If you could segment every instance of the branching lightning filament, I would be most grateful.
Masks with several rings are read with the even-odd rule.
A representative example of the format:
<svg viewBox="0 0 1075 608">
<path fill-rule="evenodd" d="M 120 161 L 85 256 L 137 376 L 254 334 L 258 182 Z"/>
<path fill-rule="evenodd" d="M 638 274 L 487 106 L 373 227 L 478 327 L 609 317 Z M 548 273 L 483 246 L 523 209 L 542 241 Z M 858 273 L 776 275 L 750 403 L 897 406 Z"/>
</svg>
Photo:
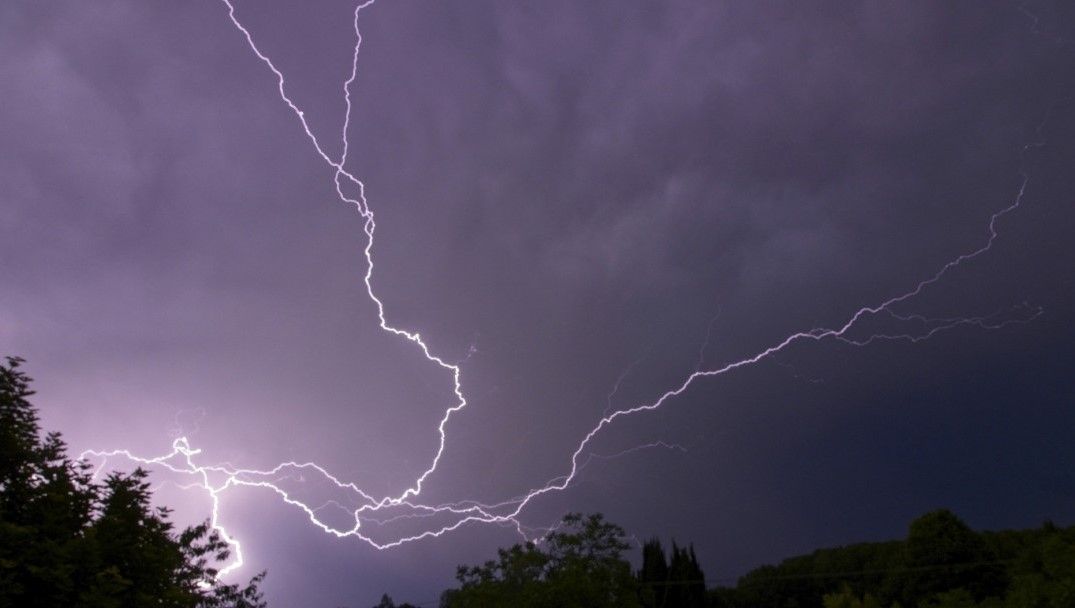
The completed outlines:
<svg viewBox="0 0 1075 608">
<path fill-rule="evenodd" d="M 364 184 L 346 168 L 349 149 L 348 133 L 352 109 L 351 89 L 357 78 L 362 38 L 359 28 L 359 14 L 375 2 L 368 0 L 357 5 L 353 13 L 354 42 L 350 73 L 341 88 L 346 107 L 341 135 L 342 151 L 338 159 L 330 156 L 308 124 L 305 113 L 289 96 L 285 76 L 259 47 L 251 33 L 237 17 L 233 0 L 222 0 L 228 18 L 254 54 L 275 78 L 277 93 L 297 119 L 313 149 L 331 172 L 339 200 L 354 206 L 362 218 L 366 238 L 364 282 L 369 299 L 374 303 L 381 329 L 413 344 L 433 366 L 446 373 L 451 381 L 453 400 L 437 424 L 438 446 L 427 468 L 396 495 L 372 496 L 355 483 L 342 480 L 317 463 L 289 461 L 263 471 L 202 462 L 202 454 L 184 437 L 175 438 L 169 453 L 149 458 L 123 450 L 83 452 L 82 457 L 96 460 L 99 472 L 116 460 L 158 467 L 192 480 L 180 487 L 205 491 L 211 502 L 211 524 L 233 548 L 233 560 L 219 572 L 221 577 L 243 565 L 242 545 L 221 523 L 222 501 L 229 490 L 240 487 L 259 488 L 275 494 L 285 503 L 303 511 L 312 525 L 325 533 L 341 538 L 354 538 L 380 550 L 439 536 L 471 523 L 508 525 L 526 538 L 539 533 L 520 522 L 520 516 L 538 497 L 568 489 L 591 459 L 617 457 L 648 446 L 684 450 L 679 446 L 657 441 L 608 456 L 593 454 L 589 447 L 596 436 L 619 419 L 660 408 L 701 380 L 726 374 L 773 357 L 797 343 L 831 340 L 859 348 L 881 340 L 920 341 L 961 325 L 989 329 L 1031 321 L 1043 312 L 1040 308 L 1024 303 L 993 315 L 945 318 L 931 318 L 898 310 L 955 269 L 989 252 L 998 237 L 998 222 L 1022 205 L 1030 178 L 1020 169 L 1020 183 L 1009 204 L 990 216 L 983 244 L 950 260 L 908 290 L 872 305 L 862 306 L 838 325 L 795 332 L 748 357 L 706 368 L 701 356 L 695 369 L 653 401 L 615 408 L 611 401 L 623 374 L 610 394 L 604 414 L 577 443 L 562 474 L 520 495 L 493 504 L 465 501 L 443 504 L 426 504 L 420 501 L 425 481 L 436 472 L 447 445 L 447 428 L 453 415 L 467 406 L 461 367 L 434 353 L 418 332 L 392 326 L 373 287 L 375 215 L 366 197 Z M 308 478 L 317 480 L 336 497 L 308 503 L 291 486 Z M 427 525 L 418 532 L 381 538 L 384 528 L 403 519 Z M 866 319 L 882 320 L 895 330 L 869 333 L 861 327 Z M 325 513 L 346 513 L 347 525 L 330 524 Z M 1037 140 L 1022 147 L 1023 155 L 1042 143 Z"/>
</svg>

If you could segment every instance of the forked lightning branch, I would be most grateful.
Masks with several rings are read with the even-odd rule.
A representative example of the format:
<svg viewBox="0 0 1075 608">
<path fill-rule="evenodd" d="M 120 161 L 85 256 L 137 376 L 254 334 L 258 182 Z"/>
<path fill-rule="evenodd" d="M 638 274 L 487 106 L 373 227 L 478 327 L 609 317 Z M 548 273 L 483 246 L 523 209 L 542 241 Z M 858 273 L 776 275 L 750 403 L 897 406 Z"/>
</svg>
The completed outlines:
<svg viewBox="0 0 1075 608">
<path fill-rule="evenodd" d="M 1041 309 L 1024 303 L 994 315 L 945 318 L 932 318 L 906 311 L 915 298 L 957 268 L 989 252 L 998 237 L 1001 219 L 1022 206 L 1030 178 L 1021 166 L 1018 171 L 1019 183 L 1007 206 L 991 214 L 980 246 L 951 259 L 909 289 L 876 304 L 861 307 L 839 324 L 795 332 L 750 356 L 706 369 L 696 369 L 653 401 L 618 409 L 609 409 L 578 442 L 568 457 L 562 474 L 519 495 L 494 504 L 466 500 L 445 504 L 425 504 L 421 499 L 424 483 L 435 473 L 447 447 L 451 416 L 467 406 L 460 364 L 451 363 L 432 351 L 419 333 L 393 326 L 374 288 L 374 238 L 377 225 L 362 182 L 347 168 L 352 101 L 351 90 L 357 79 L 362 39 L 359 26 L 361 12 L 372 8 L 374 0 L 358 3 L 353 12 L 354 41 L 350 73 L 341 85 L 345 107 L 340 158 L 331 157 L 311 129 L 304 111 L 290 97 L 285 76 L 257 44 L 253 33 L 239 20 L 232 0 L 221 0 L 231 23 L 274 80 L 277 95 L 292 112 L 311 145 L 312 151 L 324 161 L 340 201 L 354 206 L 364 220 L 366 269 L 364 280 L 368 296 L 375 305 L 380 329 L 412 343 L 430 363 L 430 373 L 446 375 L 451 398 L 436 428 L 437 448 L 428 466 L 416 479 L 400 484 L 401 490 L 393 495 L 377 497 L 363 490 L 359 483 L 343 480 L 315 462 L 288 461 L 260 471 L 206 463 L 204 455 L 185 438 L 176 439 L 167 454 L 145 457 L 123 449 L 83 452 L 82 457 L 96 459 L 99 471 L 122 462 L 157 466 L 191 480 L 181 487 L 204 492 L 211 500 L 211 524 L 233 548 L 233 560 L 219 572 L 222 576 L 244 564 L 241 542 L 227 531 L 220 513 L 229 490 L 241 487 L 257 488 L 304 512 L 312 526 L 338 538 L 353 538 L 381 550 L 443 535 L 469 524 L 509 525 L 526 537 L 531 531 L 519 520 L 529 505 L 542 496 L 568 489 L 594 454 L 588 451 L 594 438 L 619 419 L 663 407 L 701 380 L 722 375 L 761 362 L 799 342 L 831 340 L 859 348 L 880 340 L 921 341 L 949 329 L 968 325 L 990 330 L 1014 323 L 1029 322 L 1042 313 Z M 311 504 L 287 488 L 289 482 L 312 476 L 347 496 L 351 502 L 346 506 L 338 500 Z M 404 519 L 410 522 L 429 522 L 429 527 L 384 539 L 365 530 L 373 524 L 382 532 L 387 524 Z M 326 506 L 348 510 L 348 526 L 328 523 L 322 512 Z M 896 329 L 869 333 L 862 328 L 867 319 L 881 319 Z M 1033 141 L 1022 147 L 1022 156 L 1039 145 L 1043 120 Z M 656 442 L 619 453 L 623 455 L 643 447 L 668 444 Z M 353 189 L 358 194 L 349 197 L 344 191 Z M 266 78 L 267 93 L 272 82 Z"/>
</svg>

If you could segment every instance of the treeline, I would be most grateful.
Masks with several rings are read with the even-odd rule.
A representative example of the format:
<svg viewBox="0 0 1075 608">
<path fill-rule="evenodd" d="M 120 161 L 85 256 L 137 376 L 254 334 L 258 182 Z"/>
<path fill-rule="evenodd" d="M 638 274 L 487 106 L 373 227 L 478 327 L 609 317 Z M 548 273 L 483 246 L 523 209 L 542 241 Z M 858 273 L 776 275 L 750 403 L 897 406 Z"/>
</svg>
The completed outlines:
<svg viewBox="0 0 1075 608">
<path fill-rule="evenodd" d="M 258 587 L 262 574 L 245 586 L 221 584 L 213 564 L 228 557 L 228 546 L 207 524 L 176 530 L 166 508 L 153 508 L 145 471 L 138 470 L 128 475 L 112 474 L 100 483 L 93 478 L 88 464 L 71 461 L 60 433 L 42 434 L 36 409 L 30 403 L 30 379 L 21 371 L 19 358 L 8 358 L 0 364 L 0 608 L 260 608 L 264 606 Z"/>
<path fill-rule="evenodd" d="M 446 608 L 1075 608 L 1075 527 L 1061 528 L 1048 522 L 1038 529 L 976 533 L 950 511 L 937 510 L 914 520 L 904 540 L 823 549 L 749 572 L 732 587 L 710 587 L 692 546 L 672 544 L 668 552 L 656 538 L 643 544 L 638 569 L 632 568 L 624 530 L 596 515 L 569 514 L 558 528 L 539 543 L 526 543 L 498 550 L 497 557 L 477 566 L 459 566 L 456 587 L 443 592 L 438 603 Z M 36 409 L 27 400 L 34 393 L 17 357 L 0 361 L 0 608 L 46 608 L 75 606 L 89 608 L 264 608 L 257 575 L 245 586 L 221 584 L 214 565 L 228 558 L 228 545 L 206 524 L 176 530 L 166 508 L 153 508 L 145 471 L 112 475 L 98 482 L 86 463 L 73 462 L 59 433 L 42 434 Z M 386 596 L 378 606 L 402 608 Z"/>
<path fill-rule="evenodd" d="M 600 514 L 589 515 L 569 514 L 563 520 L 557 530 L 544 537 L 540 544 L 529 542 L 498 550 L 497 558 L 476 566 L 459 566 L 456 576 L 459 586 L 442 593 L 439 604 L 442 608 L 485 608 L 506 607 L 529 608 L 704 608 L 708 602 L 704 577 L 692 547 L 679 547 L 673 543 L 671 553 L 666 553 L 657 539 L 643 544 L 642 568 L 635 573 L 624 555 L 630 547 L 622 528 L 604 520 Z M 415 608 L 410 604 L 396 604 L 385 594 L 374 608 Z"/>
<path fill-rule="evenodd" d="M 914 520 L 905 539 L 825 549 L 752 570 L 732 587 L 707 588 L 705 576 L 692 547 L 678 547 L 674 541 L 668 554 L 656 538 L 643 544 L 641 567 L 632 572 L 624 530 L 598 516 L 571 515 L 539 545 L 531 543 L 498 550 L 497 559 L 477 566 L 460 566 L 457 575 L 459 587 L 442 593 L 441 608 L 513 607 L 524 608 L 1003 608 L 1075 608 L 1075 526 L 1064 528 L 1048 523 L 1033 530 L 976 533 L 949 510 L 935 510 Z M 377 608 L 395 608 L 387 594 Z"/>
<path fill-rule="evenodd" d="M 597 516 L 568 515 L 559 529 L 538 544 L 528 543 L 497 551 L 497 558 L 478 566 L 460 566 L 457 575 L 458 587 L 444 592 L 439 603 L 442 608 L 510 607 L 529 608 L 936 608 L 1075 608 L 1075 527 L 1061 528 L 1049 523 L 1037 529 L 977 533 L 948 510 L 937 510 L 912 521 L 907 539 L 819 550 L 750 571 L 732 587 L 709 587 L 692 546 L 673 545 L 667 554 L 657 539 L 643 544 L 640 569 L 632 571 L 623 529 Z M 393 608 L 391 598 L 384 596 L 379 608 Z"/>
<path fill-rule="evenodd" d="M 811 554 L 785 560 L 778 565 L 757 568 L 740 579 L 734 588 L 714 588 L 708 593 L 712 608 L 918 608 L 1075 608 L 1075 527 L 1060 528 L 1049 522 L 1036 529 L 976 533 L 950 511 L 940 510 L 922 515 L 911 524 L 906 540 L 860 544 L 816 551 Z"/>
</svg>

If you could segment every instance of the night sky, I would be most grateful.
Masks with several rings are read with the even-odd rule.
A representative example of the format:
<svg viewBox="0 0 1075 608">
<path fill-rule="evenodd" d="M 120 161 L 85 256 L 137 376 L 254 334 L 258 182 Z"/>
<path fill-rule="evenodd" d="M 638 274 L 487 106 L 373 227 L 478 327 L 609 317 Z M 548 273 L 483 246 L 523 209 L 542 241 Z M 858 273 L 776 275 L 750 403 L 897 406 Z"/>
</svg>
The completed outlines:
<svg viewBox="0 0 1075 608">
<path fill-rule="evenodd" d="M 721 376 L 697 380 L 657 410 L 615 419 L 582 452 L 587 463 L 567 490 L 534 499 L 518 521 L 535 529 L 553 524 L 567 511 L 601 512 L 639 539 L 654 535 L 693 543 L 711 584 L 730 583 L 747 569 L 817 547 L 903 536 L 912 517 L 932 508 L 949 507 L 979 529 L 1075 523 L 1075 9 L 1068 2 L 421 2 L 380 0 L 358 12 L 361 36 L 346 168 L 363 181 L 376 219 L 374 288 L 394 326 L 420 332 L 430 350 L 458 365 L 469 404 L 446 423 L 447 447 L 418 499 L 427 505 L 473 500 L 491 504 L 534 490 L 571 469 L 571 454 L 605 411 L 651 403 L 697 369 L 715 369 L 754 356 L 798 331 L 840 327 L 861 308 L 910 291 L 960 255 L 991 247 L 885 313 L 867 315 L 844 336 L 861 343 L 874 334 L 924 336 L 933 326 L 956 325 L 922 340 L 875 340 L 861 347 L 836 339 L 794 341 L 787 348 Z M 313 461 L 376 497 L 399 495 L 431 464 L 439 440 L 436 425 L 454 401 L 450 372 L 426 361 L 415 345 L 381 330 L 365 285 L 363 216 L 338 199 L 332 175 L 221 1 L 15 1 L 0 4 L 0 352 L 27 358 L 45 428 L 62 431 L 74 452 L 125 448 L 146 457 L 166 454 L 183 434 L 200 450 L 199 463 L 267 469 L 285 460 Z M 520 538 L 512 525 L 466 524 L 442 537 L 379 552 L 355 538 L 334 539 L 266 489 L 236 488 L 222 494 L 220 521 L 241 542 L 246 562 L 236 578 L 269 571 L 265 587 L 273 606 L 367 606 L 389 591 L 398 601 L 427 602 L 452 583 L 456 564 L 479 562 Z M 343 83 L 351 72 L 354 1 L 237 0 L 235 15 L 284 75 L 288 92 L 329 156 L 339 158 L 344 117 Z M 181 521 L 201 521 L 211 508 L 205 491 L 160 487 L 160 500 L 178 507 Z M 314 507 L 334 497 L 314 475 L 281 480 Z M 425 519 L 368 528 L 382 539 L 423 530 Z M 347 514 L 332 505 L 321 511 L 329 525 L 346 525 Z M 189 484 L 192 479 L 157 470 L 155 480 Z M 1019 203 L 996 221 L 990 242 L 990 215 Z"/>
</svg>

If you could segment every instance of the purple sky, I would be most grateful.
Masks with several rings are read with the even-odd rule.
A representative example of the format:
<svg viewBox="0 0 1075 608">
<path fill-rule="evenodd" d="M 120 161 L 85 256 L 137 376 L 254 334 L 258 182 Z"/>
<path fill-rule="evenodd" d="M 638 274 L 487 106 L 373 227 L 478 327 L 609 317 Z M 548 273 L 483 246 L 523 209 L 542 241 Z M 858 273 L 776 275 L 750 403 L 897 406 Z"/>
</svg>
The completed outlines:
<svg viewBox="0 0 1075 608">
<path fill-rule="evenodd" d="M 354 86 L 348 169 L 363 180 L 377 219 L 374 284 L 394 325 L 419 331 L 436 353 L 461 365 L 469 406 L 450 421 L 445 456 L 422 496 L 428 502 L 508 499 L 568 471 L 571 452 L 612 401 L 616 408 L 650 402 L 694 370 L 709 327 L 704 369 L 753 355 L 795 331 L 842 324 L 856 309 L 904 292 L 954 258 L 987 242 L 989 214 L 1010 205 L 1027 175 L 1024 205 L 1000 220 L 993 248 L 895 310 L 902 315 L 1019 317 L 1022 303 L 1045 310 L 1034 322 L 990 329 L 960 327 L 917 343 L 886 341 L 859 348 L 831 340 L 799 344 L 744 370 L 699 382 L 660 409 L 615 422 L 587 450 L 606 455 L 660 440 L 686 449 L 647 448 L 613 460 L 594 459 L 568 491 L 535 501 L 520 517 L 525 525 L 546 526 L 568 510 L 601 511 L 634 534 L 694 541 L 707 576 L 724 583 L 753 566 L 823 545 L 901 536 L 909 519 L 930 508 L 950 506 L 977 527 L 1032 526 L 1046 518 L 1075 523 L 1074 348 L 1075 11 L 1065 2 L 874 2 L 851 6 L 795 2 L 431 2 L 381 0 L 359 13 L 363 42 Z M 0 4 L 0 353 L 26 356 L 46 426 L 63 432 L 74 450 L 127 448 L 145 455 L 163 454 L 180 427 L 207 462 L 266 468 L 285 460 L 314 460 L 377 496 L 399 493 L 427 467 L 437 448 L 436 424 L 452 401 L 451 379 L 411 345 L 380 330 L 364 285 L 362 217 L 337 199 L 329 171 L 220 2 L 15 1 Z M 367 606 L 388 591 L 398 600 L 429 601 L 451 583 L 456 564 L 480 561 L 518 539 L 509 528 L 475 525 L 386 552 L 325 535 L 268 491 L 241 489 L 226 494 L 220 518 L 243 543 L 248 574 L 267 568 L 269 597 L 277 606 Z M 237 1 L 237 16 L 287 78 L 287 89 L 330 154 L 337 156 L 353 42 L 351 2 Z M 193 519 L 207 515 L 205 495 L 165 487 L 160 493 Z M 879 321 L 854 336 L 887 331 Z"/>
</svg>

